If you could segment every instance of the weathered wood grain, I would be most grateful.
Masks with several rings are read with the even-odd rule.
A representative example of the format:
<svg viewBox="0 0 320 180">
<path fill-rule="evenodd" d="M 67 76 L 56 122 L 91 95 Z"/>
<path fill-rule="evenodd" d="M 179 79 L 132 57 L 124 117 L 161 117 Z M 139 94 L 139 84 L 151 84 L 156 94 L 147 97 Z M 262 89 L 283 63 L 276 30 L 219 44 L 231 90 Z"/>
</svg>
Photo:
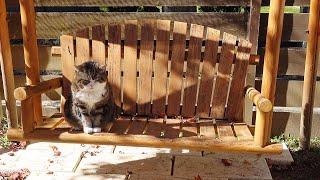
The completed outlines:
<svg viewBox="0 0 320 180">
<path fill-rule="evenodd" d="M 140 94 L 139 92 L 138 109 L 138 113 L 142 115 L 142 114 L 147 115 L 151 113 L 151 104 L 152 82 L 152 78 L 153 56 L 154 45 L 155 25 L 155 21 L 151 20 L 144 20 L 146 21 L 142 21 L 141 30 L 141 37 L 139 69 L 139 88 Z"/>
<path fill-rule="evenodd" d="M 171 60 L 170 78 L 168 98 L 168 107 L 167 114 L 170 116 L 178 115 L 180 113 L 181 93 L 183 81 L 183 67 L 185 56 L 187 25 L 187 23 L 179 22 L 174 22 L 173 33 L 172 55 Z"/>
<path fill-rule="evenodd" d="M 244 98 L 244 90 L 248 67 L 249 63 L 249 59 L 252 45 L 251 43 L 245 40 L 240 40 L 239 43 L 236 56 L 235 63 L 230 90 L 227 105 L 226 115 L 229 121 L 239 122 L 243 122 L 243 118 Z"/>
<path fill-rule="evenodd" d="M 65 101 L 71 94 L 71 83 L 74 77 L 75 70 L 74 68 L 75 62 L 75 58 L 74 49 L 75 51 L 73 37 L 74 36 L 64 35 L 60 37 L 61 47 L 62 52 L 61 57 L 62 64 L 61 69 L 62 67 L 63 81 L 62 90 L 61 105 L 61 109 L 63 113 L 63 109 Z"/>
<path fill-rule="evenodd" d="M 136 19 L 131 21 L 127 21 L 125 25 L 125 41 L 124 45 L 123 74 L 123 85 L 124 89 L 123 96 L 123 109 L 128 113 L 134 114 L 136 112 L 137 94 L 137 23 Z"/>
<path fill-rule="evenodd" d="M 93 26 L 92 29 L 92 60 L 97 62 L 101 65 L 105 65 L 106 63 L 106 54 L 105 37 L 105 26 L 103 25 L 99 25 L 97 26 Z"/>
<path fill-rule="evenodd" d="M 76 50 L 75 65 L 77 66 L 89 60 L 90 58 L 90 52 L 89 35 L 89 28 L 86 28 L 82 30 L 76 32 Z"/>
<path fill-rule="evenodd" d="M 108 58 L 107 63 L 108 77 L 108 81 L 111 85 L 114 98 L 116 104 L 120 107 L 121 105 L 121 93 L 122 89 L 121 82 L 121 27 L 119 24 L 111 25 L 109 23 L 108 30 L 108 35 L 109 39 L 108 44 Z"/>
<path fill-rule="evenodd" d="M 164 115 L 165 111 L 165 107 L 167 78 L 168 67 L 169 53 L 169 49 L 170 27 L 170 21 L 166 20 L 158 20 L 157 23 L 157 33 L 156 31 L 157 40 L 155 56 L 154 69 L 154 78 L 153 101 L 153 108 L 152 110 L 154 114 L 160 115 Z"/>
<path fill-rule="evenodd" d="M 231 69 L 233 60 L 234 60 L 234 53 L 237 37 L 234 36 L 227 33 L 224 33 L 222 49 L 221 60 L 219 64 L 217 77 L 213 94 L 212 106 L 211 111 L 211 116 L 220 119 L 224 118 L 225 107 L 228 94 L 228 88 L 229 86 Z"/>
<path fill-rule="evenodd" d="M 182 111 L 182 115 L 185 117 L 191 117 L 195 115 L 195 109 L 197 97 L 197 90 L 199 73 L 199 69 L 201 58 L 201 49 L 204 31 L 204 27 L 199 25 L 191 24 L 190 34 L 190 38 L 188 56 L 187 62 L 186 81 L 186 85 L 184 93 L 184 98 Z"/>
<path fill-rule="evenodd" d="M 39 61 L 37 41 L 36 30 L 35 14 L 34 3 L 33 1 L 27 1 L 19 0 L 20 8 L 21 20 L 22 34 L 23 38 L 24 54 L 25 68 L 27 83 L 27 85 L 36 85 L 40 82 L 39 71 Z M 32 97 L 34 116 L 36 124 L 42 124 L 42 119 L 41 96 Z"/>
<path fill-rule="evenodd" d="M 197 114 L 201 117 L 208 117 L 210 114 L 210 110 L 211 96 L 213 88 L 215 69 L 215 68 L 217 61 L 217 55 L 219 43 L 220 31 L 211 28 L 207 28 L 206 40 L 205 45 L 205 51 L 204 55 L 203 66 L 201 74 L 201 78 L 200 85 L 198 101 L 197 106 Z"/>
<path fill-rule="evenodd" d="M 282 41 L 306 41 L 307 39 L 307 33 L 306 33 L 308 25 L 308 20 L 309 14 L 305 13 L 300 13 L 302 14 L 285 14 L 284 17 L 283 27 L 287 27 L 283 29 L 282 36 Z M 267 29 L 268 18 L 268 14 L 261 14 L 260 27 L 259 38 L 264 41 L 265 41 Z"/>
</svg>

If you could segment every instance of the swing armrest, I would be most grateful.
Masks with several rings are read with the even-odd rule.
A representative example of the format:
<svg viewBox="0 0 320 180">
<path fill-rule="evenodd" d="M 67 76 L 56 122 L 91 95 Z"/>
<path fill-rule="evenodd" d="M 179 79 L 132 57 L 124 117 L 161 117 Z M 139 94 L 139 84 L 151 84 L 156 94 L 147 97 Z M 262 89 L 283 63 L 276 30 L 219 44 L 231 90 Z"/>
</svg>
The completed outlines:
<svg viewBox="0 0 320 180">
<path fill-rule="evenodd" d="M 251 86 L 247 86 L 245 89 L 246 95 L 256 106 L 257 108 L 263 112 L 270 112 L 272 110 L 273 106 L 270 100 L 264 97 L 263 96 L 260 92 L 253 87 Z"/>
<path fill-rule="evenodd" d="M 14 91 L 14 97 L 18 100 L 22 101 L 37 95 L 39 95 L 46 92 L 50 90 L 56 89 L 60 87 L 62 87 L 62 77 L 58 77 L 60 78 L 56 78 L 45 81 L 43 81 L 36 85 L 29 85 L 17 88 Z"/>
</svg>

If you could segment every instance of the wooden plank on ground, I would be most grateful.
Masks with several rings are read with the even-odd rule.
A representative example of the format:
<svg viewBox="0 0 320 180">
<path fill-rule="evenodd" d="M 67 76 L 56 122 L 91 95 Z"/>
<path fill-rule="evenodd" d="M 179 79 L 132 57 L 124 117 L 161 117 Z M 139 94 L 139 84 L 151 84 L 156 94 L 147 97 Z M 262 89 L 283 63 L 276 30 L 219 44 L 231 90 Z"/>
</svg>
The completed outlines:
<svg viewBox="0 0 320 180">
<path fill-rule="evenodd" d="M 192 23 L 215 28 L 219 28 L 220 31 L 226 32 L 245 38 L 247 34 L 247 29 L 248 13 L 243 13 L 217 12 L 219 13 L 209 12 L 200 13 L 192 12 L 150 12 L 146 13 L 136 12 L 114 12 L 110 13 L 100 12 L 85 12 L 81 13 L 75 12 L 62 13 L 42 12 L 36 14 L 37 25 L 37 35 L 39 39 L 54 39 L 58 37 L 62 34 L 66 34 L 81 29 L 99 24 L 116 23 L 122 23 L 128 19 L 164 19 L 183 22 Z M 19 13 L 14 13 L 8 17 L 10 37 L 12 38 L 21 39 L 21 31 L 16 28 L 21 26 L 19 22 Z M 49 18 L 50 23 L 47 22 Z"/>
<path fill-rule="evenodd" d="M 204 31 L 204 26 L 197 25 L 193 24 L 191 24 L 190 35 L 189 47 L 187 63 L 186 80 L 186 87 L 184 87 L 184 99 L 182 109 L 182 115 L 185 117 L 191 117 L 195 115 L 195 108 L 197 101 L 198 78 L 199 76 L 199 69 L 201 58 L 201 50 Z"/>
<path fill-rule="evenodd" d="M 105 37 L 105 26 L 103 25 L 99 25 L 97 26 L 93 26 L 92 29 L 92 60 L 97 62 L 101 65 L 105 65 L 106 63 L 106 54 Z"/>
<path fill-rule="evenodd" d="M 60 37 L 61 49 L 62 54 L 61 55 L 62 66 L 63 82 L 62 88 L 61 107 L 62 111 L 63 109 L 66 98 L 68 98 L 71 94 L 71 83 L 74 77 L 74 72 L 75 74 L 74 67 L 74 61 L 75 59 L 73 37 L 74 36 L 64 35 Z"/>
<path fill-rule="evenodd" d="M 131 114 L 135 114 L 136 112 L 137 94 L 137 21 L 135 20 L 130 20 L 132 21 L 127 21 L 125 25 L 125 39 L 124 50 L 123 69 L 123 87 L 124 85 L 123 98 L 123 107 L 124 111 Z"/>
<path fill-rule="evenodd" d="M 153 61 L 154 39 L 154 35 L 155 21 L 151 20 L 143 20 L 141 24 L 141 43 L 140 47 L 139 78 L 140 81 L 139 86 L 140 84 L 139 88 L 140 94 L 139 92 L 138 110 L 138 114 L 143 115 L 147 115 L 151 113 L 151 107 L 152 79 L 152 69 Z"/>
<path fill-rule="evenodd" d="M 201 74 L 201 78 L 197 108 L 197 114 L 201 117 L 208 117 L 210 114 L 211 94 L 212 94 L 214 79 L 215 68 L 217 61 L 217 55 L 219 43 L 220 31 L 211 28 L 207 28 L 207 29 L 204 58 L 203 62 L 203 66 Z"/>
<path fill-rule="evenodd" d="M 253 137 L 247 125 L 242 123 L 235 123 L 234 125 L 233 123 L 233 128 L 236 136 L 238 140 L 253 140 Z"/>
<path fill-rule="evenodd" d="M 90 58 L 90 52 L 89 35 L 89 28 L 86 28 L 82 30 L 76 32 L 76 52 L 75 65 L 79 65 L 89 60 Z"/>
<path fill-rule="evenodd" d="M 218 69 L 218 72 L 213 95 L 212 107 L 211 112 L 211 116 L 215 118 L 220 119 L 224 118 L 225 107 L 228 94 L 228 90 L 230 78 L 231 69 L 234 57 L 234 53 L 237 37 L 227 33 L 224 33 L 223 40 L 221 57 Z"/>
<path fill-rule="evenodd" d="M 169 90 L 168 99 L 168 110 L 167 114 L 170 116 L 174 116 L 180 114 L 181 93 L 183 81 L 183 68 L 185 56 L 186 35 L 187 29 L 187 23 L 179 22 L 174 22 L 173 33 L 173 38 L 172 53 L 171 62 Z"/>
<path fill-rule="evenodd" d="M 236 139 L 235 135 L 232 128 L 231 124 L 227 123 L 219 122 L 216 123 L 217 127 L 219 139 L 229 141 L 235 141 Z"/>
<path fill-rule="evenodd" d="M 179 176 L 182 180 L 186 177 L 192 177 L 193 180 L 195 176 L 196 177 L 201 177 L 201 179 L 239 179 L 260 179 L 271 180 L 272 178 L 270 171 L 264 157 L 253 155 L 234 154 L 226 153 L 224 154 L 216 152 L 216 153 L 202 157 L 196 156 L 176 156 L 175 159 L 173 175 L 177 179 Z M 221 159 L 231 162 L 231 166 L 225 166 Z"/>
<path fill-rule="evenodd" d="M 122 91 L 121 82 L 121 26 L 117 24 L 109 24 L 108 29 L 109 34 L 108 35 L 108 40 L 109 38 L 108 45 L 108 58 L 107 62 L 108 76 L 108 81 L 111 85 L 114 98 L 116 104 L 120 107 L 121 105 L 121 89 Z"/>
<path fill-rule="evenodd" d="M 234 69 L 232 79 L 229 95 L 227 106 L 226 115 L 229 121 L 239 122 L 243 122 L 243 118 L 244 98 L 244 89 L 247 72 L 248 67 L 249 63 L 249 59 L 252 45 L 251 43 L 245 40 L 240 40 L 239 43 L 236 56 Z"/>
<path fill-rule="evenodd" d="M 154 68 L 154 78 L 153 101 L 153 110 L 152 108 L 153 113 L 158 115 L 163 116 L 165 112 L 165 108 L 167 77 L 168 67 L 169 53 L 169 49 L 170 27 L 170 21 L 166 20 L 157 20 L 157 33 L 156 31 L 157 40 L 155 57 Z"/>
</svg>

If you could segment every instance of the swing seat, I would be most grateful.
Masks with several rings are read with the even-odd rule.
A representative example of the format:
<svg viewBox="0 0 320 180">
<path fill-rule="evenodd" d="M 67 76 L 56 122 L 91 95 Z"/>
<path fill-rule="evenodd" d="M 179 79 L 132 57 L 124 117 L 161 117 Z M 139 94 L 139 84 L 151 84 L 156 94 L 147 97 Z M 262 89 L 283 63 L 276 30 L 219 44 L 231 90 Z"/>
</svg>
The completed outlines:
<svg viewBox="0 0 320 180">
<path fill-rule="evenodd" d="M 35 86 L 26 86 L 17 88 L 14 93 L 16 99 L 21 101 L 21 113 L 22 127 L 9 129 L 8 134 L 9 140 L 24 140 L 78 143 L 123 145 L 153 147 L 181 148 L 202 151 L 223 151 L 247 153 L 269 153 L 273 154 L 282 152 L 282 144 L 271 144 L 264 147 L 255 144 L 253 134 L 243 120 L 244 100 L 247 95 L 261 112 L 272 112 L 272 104 L 255 89 L 245 84 L 248 65 L 257 63 L 259 57 L 251 54 L 251 42 L 209 27 L 177 21 L 145 19 L 147 20 L 129 20 L 122 23 L 112 23 L 85 28 L 70 35 L 63 35 L 60 38 L 62 67 L 62 77 L 41 82 Z M 89 60 L 96 61 L 107 65 L 108 81 L 112 87 L 115 103 L 124 110 L 117 120 L 107 125 L 102 133 L 86 134 L 81 131 L 74 131 L 66 122 L 62 114 L 57 114 L 51 117 L 44 117 L 39 120 L 35 111 L 33 99 L 43 93 L 62 87 L 61 106 L 64 106 L 65 98 L 69 97 L 71 92 L 70 85 L 74 75 L 74 66 Z"/>
</svg>

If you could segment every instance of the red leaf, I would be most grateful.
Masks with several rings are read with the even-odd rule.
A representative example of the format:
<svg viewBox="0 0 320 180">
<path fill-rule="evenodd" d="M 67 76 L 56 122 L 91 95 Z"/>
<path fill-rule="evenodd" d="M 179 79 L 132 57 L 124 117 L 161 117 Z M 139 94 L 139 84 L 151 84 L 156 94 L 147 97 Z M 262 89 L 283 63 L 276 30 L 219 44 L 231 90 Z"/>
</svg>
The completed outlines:
<svg viewBox="0 0 320 180">
<path fill-rule="evenodd" d="M 231 166 L 232 164 L 230 160 L 226 159 L 221 159 L 221 161 L 224 165 L 225 166 Z"/>
</svg>

